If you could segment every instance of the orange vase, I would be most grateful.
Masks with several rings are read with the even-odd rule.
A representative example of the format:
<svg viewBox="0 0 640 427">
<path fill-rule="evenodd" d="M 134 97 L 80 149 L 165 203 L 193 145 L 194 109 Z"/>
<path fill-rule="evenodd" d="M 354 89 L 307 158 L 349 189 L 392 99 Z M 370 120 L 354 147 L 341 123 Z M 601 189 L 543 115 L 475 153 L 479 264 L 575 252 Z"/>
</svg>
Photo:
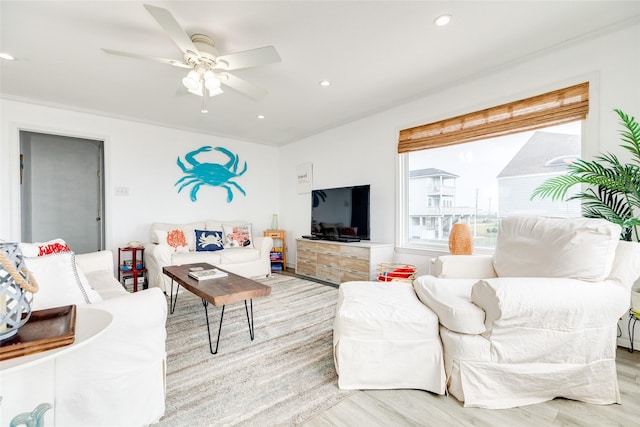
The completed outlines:
<svg viewBox="0 0 640 427">
<path fill-rule="evenodd" d="M 457 223 L 452 226 L 449 238 L 449 250 L 452 255 L 471 255 L 473 252 L 473 238 L 469 224 Z"/>
</svg>

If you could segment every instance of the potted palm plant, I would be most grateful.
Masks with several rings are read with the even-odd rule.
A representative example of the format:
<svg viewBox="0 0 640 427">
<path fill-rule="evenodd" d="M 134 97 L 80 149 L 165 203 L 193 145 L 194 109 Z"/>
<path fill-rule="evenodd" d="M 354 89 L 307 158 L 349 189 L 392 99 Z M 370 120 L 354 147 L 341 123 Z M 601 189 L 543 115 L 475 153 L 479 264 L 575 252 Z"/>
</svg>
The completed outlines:
<svg viewBox="0 0 640 427">
<path fill-rule="evenodd" d="M 567 200 L 580 199 L 582 202 L 583 216 L 591 218 L 603 218 L 622 226 L 620 240 L 640 242 L 639 228 L 640 222 L 640 126 L 633 117 L 629 116 L 617 108 L 615 112 L 619 115 L 623 128 L 620 132 L 622 142 L 620 146 L 631 153 L 630 163 L 621 163 L 615 155 L 610 153 L 597 156 L 590 161 L 580 159 L 568 166 L 567 174 L 548 179 L 535 189 L 531 197 L 550 198 L 555 201 L 565 199 L 568 189 L 576 184 L 587 185 L 586 189 L 566 199 Z M 632 290 L 632 309 L 636 317 L 640 316 L 640 292 L 636 284 L 636 289 Z"/>
<path fill-rule="evenodd" d="M 639 228 L 640 224 L 640 126 L 633 117 L 629 116 L 617 108 L 616 110 L 623 128 L 620 132 L 622 142 L 619 146 L 631 153 L 631 161 L 623 164 L 614 154 L 608 153 L 597 156 L 592 160 L 579 159 L 568 166 L 567 174 L 550 178 L 537 187 L 532 194 L 531 199 L 538 197 L 556 200 L 565 200 L 568 189 L 576 185 L 588 185 L 584 190 L 566 199 L 571 200 L 577 199 L 582 200 L 583 216 L 590 218 L 603 218 L 617 224 L 622 227 L 621 240 L 640 242 Z"/>
</svg>

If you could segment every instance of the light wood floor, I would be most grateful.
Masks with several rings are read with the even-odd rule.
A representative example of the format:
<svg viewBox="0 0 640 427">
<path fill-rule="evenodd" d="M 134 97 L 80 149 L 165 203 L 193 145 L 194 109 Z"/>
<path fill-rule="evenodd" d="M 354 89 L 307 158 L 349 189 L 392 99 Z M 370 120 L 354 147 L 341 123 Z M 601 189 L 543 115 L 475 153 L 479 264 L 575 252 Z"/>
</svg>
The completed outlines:
<svg viewBox="0 0 640 427">
<path fill-rule="evenodd" d="M 381 390 L 359 391 L 306 423 L 304 427 L 345 426 L 490 426 L 634 426 L 640 425 L 640 352 L 636 351 L 632 354 L 626 349 L 619 347 L 617 353 L 617 368 L 622 405 L 595 405 L 564 399 L 557 399 L 539 404 L 504 410 L 492 410 L 473 408 L 464 408 L 461 403 L 451 396 L 440 396 L 428 392 L 415 390 Z"/>
</svg>

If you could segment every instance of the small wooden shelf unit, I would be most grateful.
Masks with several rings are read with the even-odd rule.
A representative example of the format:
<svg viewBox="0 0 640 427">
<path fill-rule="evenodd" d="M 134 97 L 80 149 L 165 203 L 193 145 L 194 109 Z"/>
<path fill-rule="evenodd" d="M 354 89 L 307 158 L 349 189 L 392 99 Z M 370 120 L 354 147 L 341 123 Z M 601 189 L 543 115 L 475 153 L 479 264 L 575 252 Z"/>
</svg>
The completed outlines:
<svg viewBox="0 0 640 427">
<path fill-rule="evenodd" d="M 264 237 L 271 237 L 274 241 L 273 246 L 270 252 L 271 271 L 281 271 L 286 270 L 286 232 L 283 230 L 265 230 L 263 233 Z"/>
<path fill-rule="evenodd" d="M 393 244 L 366 242 L 362 241 L 350 243 L 327 241 L 320 241 L 304 239 L 297 239 L 296 258 L 296 274 L 311 277 L 335 284 L 339 284 L 348 281 L 362 281 L 377 280 L 377 265 L 382 262 L 389 262 L 393 260 Z"/>
<path fill-rule="evenodd" d="M 137 293 L 138 285 L 142 285 L 143 290 L 147 288 L 146 274 L 147 270 L 144 266 L 144 247 L 126 247 L 124 248 L 119 248 L 118 261 L 118 266 L 119 280 L 126 290 L 128 284 L 132 284 L 132 291 Z"/>
</svg>

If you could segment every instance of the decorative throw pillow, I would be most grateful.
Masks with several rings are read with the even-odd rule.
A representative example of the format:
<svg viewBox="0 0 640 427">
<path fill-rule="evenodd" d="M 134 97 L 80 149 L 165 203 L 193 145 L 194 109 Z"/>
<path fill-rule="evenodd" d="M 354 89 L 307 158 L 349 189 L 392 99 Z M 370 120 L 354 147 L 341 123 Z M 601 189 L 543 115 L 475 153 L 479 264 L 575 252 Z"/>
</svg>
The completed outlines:
<svg viewBox="0 0 640 427">
<path fill-rule="evenodd" d="M 33 296 L 32 310 L 37 310 L 73 304 L 83 305 L 101 301 L 102 299 L 98 293 L 90 287 L 84 276 L 80 277 L 81 273 L 78 269 L 73 252 L 62 252 L 48 255 L 32 257 L 25 257 L 26 266 L 38 283 L 39 289 Z"/>
<path fill-rule="evenodd" d="M 223 236 L 222 231 L 195 230 L 195 245 L 196 251 L 216 251 L 224 249 Z"/>
<path fill-rule="evenodd" d="M 231 225 L 223 224 L 223 230 L 225 238 L 225 248 L 242 247 L 249 248 L 253 248 L 252 229 L 252 224 L 236 225 Z"/>
<path fill-rule="evenodd" d="M 44 242 L 24 243 L 20 243 L 19 247 L 24 257 L 34 257 L 48 255 L 56 253 L 71 252 L 71 250 L 67 244 L 63 239 L 59 238 Z"/>
<path fill-rule="evenodd" d="M 157 237 L 159 244 L 163 244 L 167 245 L 172 248 L 172 252 L 189 252 L 189 248 L 187 240 L 183 230 L 179 229 L 169 230 L 171 231 L 158 230 L 156 231 Z"/>
</svg>

